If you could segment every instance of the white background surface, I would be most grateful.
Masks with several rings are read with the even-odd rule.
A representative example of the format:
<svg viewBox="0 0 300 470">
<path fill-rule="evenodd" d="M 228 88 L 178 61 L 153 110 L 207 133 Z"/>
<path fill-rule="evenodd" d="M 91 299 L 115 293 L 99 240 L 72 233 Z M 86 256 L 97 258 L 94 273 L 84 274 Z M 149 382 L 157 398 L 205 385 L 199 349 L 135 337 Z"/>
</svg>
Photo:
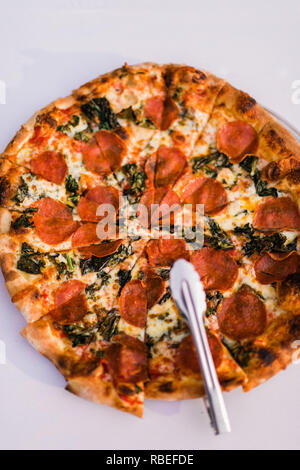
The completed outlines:
<svg viewBox="0 0 300 470">
<path fill-rule="evenodd" d="M 262 103 L 279 112 L 300 128 L 300 106 L 292 103 L 292 83 L 300 78 L 300 2 L 296 0 L 254 0 L 250 2 L 206 0 L 170 0 L 68 1 L 58 0 L 44 1 L 2 0 L 0 4 L 0 80 L 5 80 L 7 87 L 6 105 L 0 105 L 0 146 L 2 150 L 18 128 L 33 112 L 99 74 L 120 66 L 123 62 L 134 63 L 150 60 L 161 62 L 181 62 L 207 69 L 226 78 L 233 84 L 252 94 Z M 216 437 L 211 433 L 201 400 L 178 403 L 146 402 L 143 421 L 111 409 L 86 402 L 64 391 L 64 380 L 49 362 L 33 350 L 18 333 L 25 324 L 17 310 L 11 303 L 1 276 L 0 291 L 0 339 L 5 341 L 7 349 L 7 365 L 0 365 L 0 448 L 5 449 L 243 449 L 300 449 L 300 366 L 292 366 L 262 387 L 246 395 L 238 390 L 226 395 L 226 401 L 231 418 L 233 431 L 230 436 Z"/>
</svg>

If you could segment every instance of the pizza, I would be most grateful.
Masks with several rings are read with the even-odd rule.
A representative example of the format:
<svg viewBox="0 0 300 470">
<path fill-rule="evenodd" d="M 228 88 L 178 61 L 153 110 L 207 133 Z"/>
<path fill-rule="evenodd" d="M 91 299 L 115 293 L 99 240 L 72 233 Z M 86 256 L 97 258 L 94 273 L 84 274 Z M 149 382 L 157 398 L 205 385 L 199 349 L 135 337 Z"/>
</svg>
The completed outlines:
<svg viewBox="0 0 300 470">
<path fill-rule="evenodd" d="M 177 400 L 201 397 L 205 392 L 192 337 L 171 296 L 169 281 L 170 270 L 176 259 L 183 258 L 191 262 L 199 274 L 206 292 L 207 306 L 205 321 L 209 343 L 222 389 L 228 391 L 239 386 L 248 391 L 272 377 L 300 356 L 300 259 L 298 245 L 300 230 L 300 147 L 296 140 L 250 96 L 211 74 L 185 65 L 147 63 L 135 66 L 125 65 L 82 86 L 67 97 L 56 101 L 35 114 L 19 131 L 0 157 L 0 263 L 11 298 L 28 323 L 21 333 L 38 351 L 52 361 L 66 379 L 68 390 L 84 398 L 142 417 L 144 399 Z"/>
</svg>

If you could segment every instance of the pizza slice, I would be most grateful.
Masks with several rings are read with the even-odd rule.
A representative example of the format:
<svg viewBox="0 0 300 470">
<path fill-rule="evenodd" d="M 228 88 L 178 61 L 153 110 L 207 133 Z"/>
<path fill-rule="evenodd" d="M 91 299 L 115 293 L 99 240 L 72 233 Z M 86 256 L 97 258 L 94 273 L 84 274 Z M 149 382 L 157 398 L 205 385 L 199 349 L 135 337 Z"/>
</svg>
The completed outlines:
<svg viewBox="0 0 300 470">
<path fill-rule="evenodd" d="M 130 280 L 131 273 L 139 259 L 139 253 L 134 253 L 123 261 L 119 260 L 118 264 L 108 272 L 104 272 L 88 285 L 88 278 L 82 277 L 78 280 L 70 280 L 62 283 L 54 293 L 54 304 L 52 309 L 40 319 L 27 325 L 22 333 L 34 347 L 51 360 L 64 375 L 68 382 L 67 389 L 78 395 L 99 403 L 103 403 L 140 416 L 143 412 L 144 382 L 147 377 L 147 351 L 144 341 L 144 332 L 147 313 L 147 298 L 145 285 L 138 281 Z"/>
<path fill-rule="evenodd" d="M 103 242 L 97 245 L 92 245 L 61 252 L 55 251 L 44 253 L 39 251 L 24 241 L 21 245 L 9 237 L 2 237 L 2 241 L 0 253 L 0 260 L 7 288 L 15 304 L 28 322 L 36 320 L 53 308 L 54 297 L 58 289 L 64 284 L 72 283 L 76 286 L 77 281 L 82 285 L 92 285 L 96 282 L 104 282 L 112 268 L 132 256 L 138 257 L 142 251 L 145 244 L 143 240 L 122 239 Z"/>
</svg>

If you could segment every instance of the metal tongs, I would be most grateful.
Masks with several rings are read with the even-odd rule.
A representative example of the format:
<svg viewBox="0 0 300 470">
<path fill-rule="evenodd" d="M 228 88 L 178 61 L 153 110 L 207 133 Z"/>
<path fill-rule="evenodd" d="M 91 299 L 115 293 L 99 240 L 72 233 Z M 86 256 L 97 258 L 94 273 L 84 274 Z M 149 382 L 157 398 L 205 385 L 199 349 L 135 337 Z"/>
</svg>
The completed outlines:
<svg viewBox="0 0 300 470">
<path fill-rule="evenodd" d="M 204 290 L 198 274 L 195 270 L 192 264 L 182 259 L 176 261 L 171 270 L 170 277 L 170 282 L 172 295 L 183 317 L 188 323 L 195 343 L 201 371 L 205 387 L 206 395 L 204 402 L 210 418 L 211 424 L 217 435 L 231 431 L 230 424 L 221 389 L 209 345 L 204 322 L 204 314 L 206 310 L 206 298 Z"/>
</svg>

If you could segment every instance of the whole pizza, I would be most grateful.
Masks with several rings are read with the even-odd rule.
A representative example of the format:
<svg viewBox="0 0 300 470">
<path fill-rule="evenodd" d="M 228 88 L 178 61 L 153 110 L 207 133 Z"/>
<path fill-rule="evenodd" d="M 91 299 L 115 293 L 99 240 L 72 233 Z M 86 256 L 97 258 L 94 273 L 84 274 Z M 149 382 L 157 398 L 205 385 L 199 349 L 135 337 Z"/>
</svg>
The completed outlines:
<svg viewBox="0 0 300 470">
<path fill-rule="evenodd" d="M 0 158 L 0 260 L 7 287 L 13 301 L 28 323 L 21 334 L 41 353 L 51 360 L 66 379 L 68 390 L 82 397 L 142 416 L 144 399 L 175 400 L 201 397 L 204 389 L 194 345 L 187 325 L 180 315 L 170 293 L 169 270 L 179 257 L 191 261 L 204 284 L 207 300 L 205 320 L 209 342 L 220 382 L 225 392 L 241 385 L 246 392 L 269 379 L 300 356 L 300 258 L 298 252 L 298 237 L 300 233 L 299 191 L 300 183 L 300 147 L 294 138 L 248 95 L 209 73 L 184 65 L 159 65 L 148 63 L 135 66 L 125 65 L 84 85 L 67 97 L 56 101 L 35 114 L 19 131 Z M 124 200 L 130 211 L 129 229 L 124 230 Z M 199 224 L 195 221 L 199 205 L 204 208 Z M 186 205 L 192 210 L 189 218 L 182 218 Z M 180 236 L 178 220 L 184 220 Z M 156 207 L 145 215 L 142 209 Z M 155 230 L 149 230 L 155 218 Z"/>
</svg>

